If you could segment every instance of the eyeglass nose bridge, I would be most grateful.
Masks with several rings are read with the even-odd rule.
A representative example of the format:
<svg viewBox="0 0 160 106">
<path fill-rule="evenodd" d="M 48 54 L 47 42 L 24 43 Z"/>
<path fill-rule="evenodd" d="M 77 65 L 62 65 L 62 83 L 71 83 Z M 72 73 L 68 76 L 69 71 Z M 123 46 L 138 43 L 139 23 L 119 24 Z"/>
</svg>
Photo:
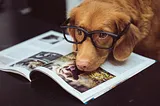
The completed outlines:
<svg viewBox="0 0 160 106">
<path fill-rule="evenodd" d="M 92 38 L 93 33 L 86 32 L 85 34 L 84 32 L 84 40 L 82 40 L 82 42 L 80 43 L 82 43 L 89 37 L 91 39 L 93 46 L 94 44 Z"/>
<path fill-rule="evenodd" d="M 82 44 L 84 41 L 87 41 L 85 40 L 89 37 L 91 41 L 93 46 L 96 47 L 95 43 L 94 42 L 92 37 L 94 33 L 91 33 L 87 32 L 85 33 L 84 34 L 84 39 L 78 44 Z"/>
</svg>

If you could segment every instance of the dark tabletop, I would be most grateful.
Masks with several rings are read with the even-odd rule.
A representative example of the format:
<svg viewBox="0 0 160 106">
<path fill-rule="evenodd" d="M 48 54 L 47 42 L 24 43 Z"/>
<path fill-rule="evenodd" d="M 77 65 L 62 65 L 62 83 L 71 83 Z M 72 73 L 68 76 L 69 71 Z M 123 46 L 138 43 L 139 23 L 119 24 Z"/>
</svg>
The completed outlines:
<svg viewBox="0 0 160 106">
<path fill-rule="evenodd" d="M 79 106 L 84 104 L 74 97 L 61 88 L 59 85 L 49 78 L 44 76 L 43 78 L 38 80 L 31 83 L 22 77 L 18 75 L 2 72 L 0 70 L 0 106 Z M 153 65 L 142 72 L 131 78 L 103 95 L 92 101 L 91 101 L 86 105 L 90 106 L 160 106 L 160 101 L 159 103 L 160 97 L 160 63 L 158 62 Z M 58 26 L 45 23 L 39 20 L 33 18 L 29 16 L 22 16 L 21 14 L 13 12 L 5 12 L 0 14 L 0 50 L 7 48 L 23 41 L 45 32 L 51 29 L 59 31 Z"/>
</svg>

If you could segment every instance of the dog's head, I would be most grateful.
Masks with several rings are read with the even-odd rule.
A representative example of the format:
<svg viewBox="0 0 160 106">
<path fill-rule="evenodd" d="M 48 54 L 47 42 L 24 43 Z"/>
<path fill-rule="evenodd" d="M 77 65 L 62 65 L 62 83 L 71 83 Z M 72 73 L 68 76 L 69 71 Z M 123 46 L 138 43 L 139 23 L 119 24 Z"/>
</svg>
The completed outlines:
<svg viewBox="0 0 160 106">
<path fill-rule="evenodd" d="M 126 13 L 125 14 L 121 8 L 113 4 L 106 3 L 102 2 L 92 1 L 94 2 L 85 2 L 83 3 L 79 6 L 74 8 L 71 12 L 69 18 L 70 16 L 70 25 L 78 26 L 83 28 L 89 32 L 92 31 L 97 30 L 101 30 L 106 32 L 110 32 L 116 34 L 120 33 L 128 24 L 129 23 L 131 23 L 129 28 L 125 34 L 121 36 L 121 38 L 115 42 L 115 44 L 112 50 L 96 48 L 93 44 L 90 38 L 88 36 L 86 39 L 83 43 L 77 45 L 73 44 L 74 51 L 76 48 L 78 49 L 76 59 L 76 64 L 78 68 L 79 69 L 85 71 L 92 71 L 97 69 L 106 59 L 111 52 L 113 53 L 113 57 L 118 61 L 122 61 L 126 60 L 133 50 L 138 41 L 139 41 L 140 37 L 139 38 L 140 33 L 139 29 L 134 25 L 131 22 L 131 18 Z M 111 45 L 111 40 L 107 35 L 106 37 L 100 38 L 98 39 L 103 39 L 103 42 L 107 42 L 106 45 Z M 68 30 L 70 35 L 73 37 L 78 36 L 76 30 Z"/>
</svg>

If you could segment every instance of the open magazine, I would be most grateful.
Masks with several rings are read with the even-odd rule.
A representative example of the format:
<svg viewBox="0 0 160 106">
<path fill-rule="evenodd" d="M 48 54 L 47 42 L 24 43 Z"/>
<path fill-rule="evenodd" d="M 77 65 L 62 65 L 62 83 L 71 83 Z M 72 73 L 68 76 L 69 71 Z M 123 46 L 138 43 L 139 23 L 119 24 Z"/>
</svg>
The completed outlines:
<svg viewBox="0 0 160 106">
<path fill-rule="evenodd" d="M 75 56 L 76 54 L 72 52 L 72 45 L 64 40 L 62 34 L 54 31 L 50 31 L 36 37 L 16 45 L 0 52 L 0 68 L 2 71 L 15 73 L 23 76 L 30 81 L 35 80 L 33 79 L 37 77 L 36 74 L 41 73 L 46 75 L 51 78 L 55 81 L 63 88 L 84 103 L 90 100 L 98 97 L 126 80 L 140 72 L 154 63 L 156 61 L 139 55 L 134 53 L 132 53 L 130 57 L 126 61 L 122 62 L 118 62 L 114 60 L 110 59 L 105 62 L 100 68 L 93 72 L 83 72 L 77 69 L 75 65 Z"/>
</svg>

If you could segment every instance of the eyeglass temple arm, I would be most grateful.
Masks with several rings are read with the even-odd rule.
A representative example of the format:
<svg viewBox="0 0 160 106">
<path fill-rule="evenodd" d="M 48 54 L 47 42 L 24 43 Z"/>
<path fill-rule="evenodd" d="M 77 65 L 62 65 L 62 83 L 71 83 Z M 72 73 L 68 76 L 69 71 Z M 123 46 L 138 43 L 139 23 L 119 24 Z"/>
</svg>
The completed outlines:
<svg viewBox="0 0 160 106">
<path fill-rule="evenodd" d="M 66 25 L 70 22 L 70 18 L 68 18 L 62 25 L 62 26 Z"/>
<path fill-rule="evenodd" d="M 131 23 L 128 23 L 127 25 L 121 33 L 119 34 L 118 39 L 123 35 L 129 30 L 130 26 Z"/>
</svg>

